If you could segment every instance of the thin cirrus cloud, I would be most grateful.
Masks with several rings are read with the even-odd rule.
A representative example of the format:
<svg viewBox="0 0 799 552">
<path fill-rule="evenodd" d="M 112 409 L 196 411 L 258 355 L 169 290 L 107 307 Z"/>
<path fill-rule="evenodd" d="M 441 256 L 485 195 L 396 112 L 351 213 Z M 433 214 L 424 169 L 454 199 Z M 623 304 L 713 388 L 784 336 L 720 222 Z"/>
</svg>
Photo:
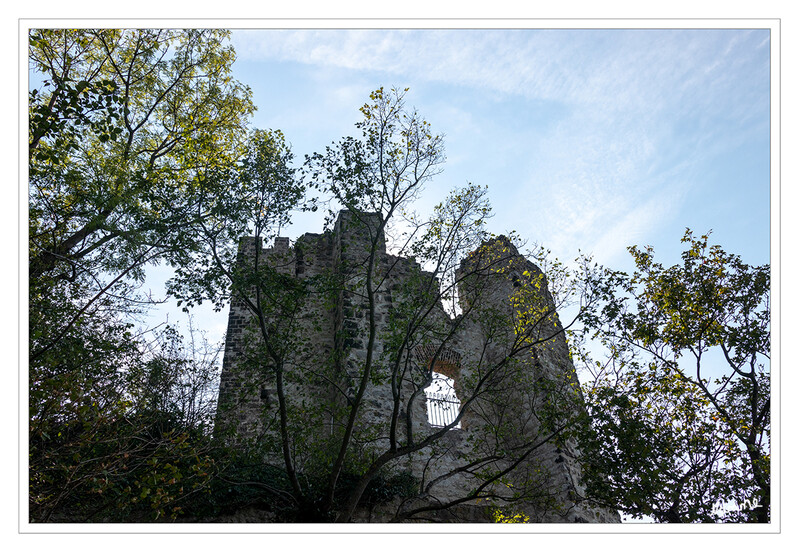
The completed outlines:
<svg viewBox="0 0 799 552">
<path fill-rule="evenodd" d="M 492 198 L 506 221 L 519 227 L 531 218 L 530 198 L 547 209 L 532 209 L 537 225 L 534 239 L 570 253 L 578 248 L 613 258 L 635 239 L 647 236 L 669 222 L 679 225 L 687 187 L 710 185 L 696 180 L 698 166 L 768 131 L 769 31 L 713 30 L 309 30 L 237 31 L 233 39 L 240 59 L 292 62 L 317 67 L 323 74 L 331 68 L 376 72 L 404 83 L 424 83 L 431 90 L 437 85 L 464 89 L 450 109 L 470 114 L 470 126 L 493 126 L 494 138 L 507 141 L 518 161 L 515 172 L 497 173 L 498 198 Z M 503 128 L 475 106 L 487 101 L 514 102 L 521 113 L 542 105 L 556 108 L 558 115 L 542 135 L 531 137 L 531 129 Z M 350 100 L 358 89 L 350 86 L 342 96 Z M 464 155 L 454 150 L 455 160 Z"/>
<path fill-rule="evenodd" d="M 746 63 L 749 41 L 746 35 L 735 31 L 682 31 L 630 30 L 625 31 L 503 30 L 404 30 L 243 30 L 235 34 L 238 55 L 244 59 L 268 59 L 360 70 L 377 70 L 410 78 L 449 82 L 534 98 L 592 104 L 609 109 L 629 104 L 650 108 L 668 98 L 677 101 L 712 82 L 712 72 L 722 73 L 728 66 L 724 60 L 737 59 L 740 65 Z M 767 34 L 756 39 L 758 49 L 768 46 Z"/>
</svg>

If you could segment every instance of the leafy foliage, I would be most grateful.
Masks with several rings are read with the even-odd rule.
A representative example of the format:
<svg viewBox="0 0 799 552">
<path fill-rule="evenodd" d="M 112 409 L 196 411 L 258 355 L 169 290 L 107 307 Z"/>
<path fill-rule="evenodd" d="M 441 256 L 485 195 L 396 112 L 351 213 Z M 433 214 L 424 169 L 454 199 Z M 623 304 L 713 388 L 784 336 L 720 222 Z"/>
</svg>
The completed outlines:
<svg viewBox="0 0 799 552">
<path fill-rule="evenodd" d="M 305 202 L 305 188 L 295 178 L 296 170 L 291 167 L 293 156 L 283 134 L 279 131 L 254 129 L 248 136 L 248 144 L 234 170 L 229 171 L 220 183 L 229 192 L 222 196 L 197 229 L 197 243 L 190 262 L 178 264 L 175 268 L 175 275 L 168 284 L 169 293 L 178 298 L 178 305 L 187 309 L 211 299 L 218 311 L 230 300 L 233 285 L 240 286 L 239 292 L 256 283 L 257 278 L 267 276 L 250 266 L 245 270 L 236 263 L 239 241 L 243 235 L 257 236 L 259 240 L 270 239 L 279 233 L 280 228 L 289 223 L 292 210 L 317 210 L 312 200 Z"/>
<path fill-rule="evenodd" d="M 219 353 L 194 342 L 187 348 L 173 328 L 139 330 L 138 318 L 155 300 L 136 291 L 146 266 L 164 261 L 183 268 L 201 261 L 197 228 L 226 214 L 235 221 L 229 197 L 236 192 L 230 177 L 244 151 L 244 128 L 253 109 L 249 90 L 231 78 L 232 49 L 224 44 L 225 32 L 197 30 L 54 30 L 32 30 L 29 37 L 29 68 L 37 87 L 29 93 L 29 437 L 30 517 L 32 521 L 112 521 L 174 518 L 188 498 L 205 489 L 214 470 L 209 430 Z"/>
<path fill-rule="evenodd" d="M 224 177 L 243 153 L 246 120 L 253 110 L 249 90 L 230 77 L 233 50 L 223 45 L 224 32 L 195 30 L 107 30 L 32 30 L 29 39 L 30 71 L 42 78 L 42 87 L 30 92 L 30 254 L 31 276 L 74 280 L 84 273 L 96 279 L 103 273 L 141 277 L 144 263 L 160 258 L 175 264 L 186 264 L 196 246 L 196 224 L 215 215 L 233 191 Z"/>
<path fill-rule="evenodd" d="M 154 342 L 146 343 L 142 336 L 134 335 L 132 324 L 116 321 L 113 315 L 79 320 L 56 348 L 51 349 L 29 368 L 29 441 L 30 513 L 32 521 L 111 521 L 173 518 L 181 512 L 180 502 L 207 485 L 215 466 L 209 454 L 210 444 L 208 431 L 215 388 L 209 384 L 214 380 L 217 364 L 214 357 L 188 358 L 183 350 L 181 337 L 169 328 L 159 331 Z"/>
<path fill-rule="evenodd" d="M 355 124 L 363 136 L 359 139 L 348 137 L 325 149 L 325 153 L 316 153 L 307 157 L 304 171 L 310 185 L 317 188 L 334 201 L 330 215 L 343 208 L 362 213 L 376 212 L 381 213 L 387 222 L 401 205 L 407 205 L 439 171 L 444 160 L 443 137 L 432 133 L 429 123 L 417 113 L 406 109 L 404 99 L 407 89 L 386 91 L 381 87 L 370 94 L 370 100 L 360 108 L 363 119 Z"/>
<path fill-rule="evenodd" d="M 604 299 L 603 307 L 583 314 L 588 328 L 609 347 L 607 363 L 593 362 L 583 350 L 583 359 L 596 378 L 584 387 L 593 425 L 584 438 L 589 490 L 601 500 L 636 517 L 647 515 L 667 522 L 768 521 L 770 490 L 770 383 L 768 365 L 770 354 L 769 266 L 752 267 L 715 245 L 708 245 L 708 235 L 697 238 L 688 230 L 683 239 L 687 246 L 680 265 L 665 267 L 655 261 L 652 249 L 630 248 L 638 270 L 631 275 L 606 270 L 602 279 L 592 281 Z M 752 502 L 760 505 L 752 509 L 740 506 Z"/>
</svg>

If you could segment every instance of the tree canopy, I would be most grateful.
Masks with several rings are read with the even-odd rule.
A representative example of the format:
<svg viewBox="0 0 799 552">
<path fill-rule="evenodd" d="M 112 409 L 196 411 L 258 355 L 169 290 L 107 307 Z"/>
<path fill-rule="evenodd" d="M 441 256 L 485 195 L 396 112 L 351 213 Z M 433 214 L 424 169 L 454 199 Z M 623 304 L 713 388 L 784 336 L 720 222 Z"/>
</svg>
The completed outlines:
<svg viewBox="0 0 799 552">
<path fill-rule="evenodd" d="M 586 384 L 586 398 L 593 422 L 584 444 L 590 490 L 607 503 L 635 517 L 648 516 L 667 522 L 768 522 L 770 518 L 770 267 L 746 265 L 739 257 L 709 243 L 709 234 L 698 237 L 686 230 L 681 264 L 666 267 L 656 261 L 653 249 L 630 247 L 637 269 L 632 275 L 609 270 L 594 283 L 602 298 L 603 307 L 583 313 L 588 335 L 605 344 L 610 354 L 603 363 L 583 356 L 594 380 Z"/>
<path fill-rule="evenodd" d="M 232 48 L 223 44 L 226 32 L 201 30 L 34 30 L 30 32 L 29 55 L 31 73 L 41 77 L 41 87 L 30 91 L 30 276 L 73 280 L 84 275 L 125 273 L 140 278 L 143 263 L 156 259 L 185 264 L 187 254 L 195 248 L 196 224 L 215 215 L 222 202 L 235 193 L 226 177 L 246 148 L 247 122 L 253 110 L 250 90 L 231 78 Z"/>
<path fill-rule="evenodd" d="M 208 486 L 211 462 L 203 435 L 209 431 L 216 352 L 201 347 L 198 334 L 188 349 L 170 327 L 142 329 L 136 316 L 157 300 L 137 291 L 147 266 L 161 262 L 186 268 L 198 260 L 198 229 L 223 215 L 235 221 L 235 212 L 229 211 L 238 181 L 230 177 L 245 150 L 248 119 L 253 110 L 249 90 L 231 77 L 232 49 L 224 44 L 225 32 L 202 30 L 60 30 L 36 29 L 29 36 L 29 67 L 35 87 L 29 94 L 29 302 L 30 515 L 33 521 L 61 520 L 66 512 L 85 520 L 140 519 L 178 515 L 180 501 Z"/>
</svg>

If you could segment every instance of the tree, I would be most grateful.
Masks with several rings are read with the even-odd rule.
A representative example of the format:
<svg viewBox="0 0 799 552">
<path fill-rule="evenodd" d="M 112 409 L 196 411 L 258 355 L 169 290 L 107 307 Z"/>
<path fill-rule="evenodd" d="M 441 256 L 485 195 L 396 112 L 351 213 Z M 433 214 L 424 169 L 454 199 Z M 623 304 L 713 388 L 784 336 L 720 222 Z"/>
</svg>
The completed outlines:
<svg viewBox="0 0 799 552">
<path fill-rule="evenodd" d="M 696 238 L 689 229 L 682 240 L 687 246 L 680 265 L 665 267 L 655 261 L 653 249 L 630 247 L 637 269 L 632 275 L 607 270 L 601 279 L 590 282 L 601 295 L 603 307 L 583 312 L 588 333 L 608 346 L 609 355 L 605 363 L 591 360 L 585 352 L 583 357 L 595 378 L 585 389 L 592 425 L 583 437 L 589 491 L 605 503 L 636 517 L 646 515 L 665 522 L 706 522 L 727 521 L 768 523 L 770 516 L 770 309 L 770 266 L 749 266 L 717 245 L 709 245 L 707 235 Z"/>
<path fill-rule="evenodd" d="M 245 343 L 235 358 L 239 389 L 220 408 L 217 430 L 239 449 L 251 451 L 264 464 L 263 478 L 250 482 L 268 494 L 271 505 L 287 521 L 352 521 L 359 509 L 394 500 L 393 521 L 457 516 L 459 506 L 481 502 L 501 509 L 532 502 L 549 512 L 562 507 L 564 496 L 552 492 L 541 455 L 552 442 L 568 447 L 565 433 L 579 411 L 580 393 L 568 358 L 563 329 L 555 314 L 556 301 L 579 298 L 580 288 L 571 287 L 555 298 L 547 292 L 544 274 L 520 255 L 507 237 L 493 238 L 484 229 L 490 212 L 485 189 L 471 185 L 451 193 L 425 222 L 409 212 L 411 202 L 438 171 L 444 159 L 442 140 L 417 113 L 405 109 L 404 92 L 378 89 L 361 109 L 360 138 L 348 137 L 307 158 L 303 172 L 333 213 L 345 209 L 339 220 L 358 241 L 343 245 L 334 271 L 315 263 L 314 242 L 295 243 L 296 256 L 275 248 L 268 253 L 261 250 L 261 238 L 275 236 L 281 209 L 262 209 L 262 205 L 292 206 L 300 200 L 280 146 L 246 166 L 272 165 L 253 173 L 263 192 L 251 206 L 256 237 L 241 244 L 238 262 L 230 267 L 231 252 L 217 236 L 220 229 L 208 228 L 205 240 L 217 262 L 212 272 L 229 280 L 234 312 L 251 321 L 240 333 Z M 425 390 L 447 362 L 458 372 L 455 385 L 462 405 L 457 415 L 441 428 L 424 424 Z M 453 448 L 451 429 L 466 418 L 471 426 L 469 441 L 457 445 L 467 452 L 443 471 L 436 466 Z M 483 336 L 479 353 L 454 361 L 448 352 L 466 330 Z M 332 343 L 317 345 L 312 339 L 337 308 L 348 312 Z M 225 410 L 259 395 L 261 403 L 246 407 L 258 412 L 256 422 L 225 419 Z M 430 459 L 421 476 L 403 468 L 412 457 L 424 454 Z M 184 273 L 175 285 L 189 298 L 201 282 Z M 451 480 L 460 480 L 460 495 L 441 499 L 436 491 Z M 391 311 L 385 311 L 384 297 L 391 292 Z M 496 519 L 526 519 L 511 512 Z M 385 252 L 386 235 L 393 247 L 391 256 Z M 404 259 L 409 254 L 424 268 Z M 505 301 L 495 298 L 501 287 Z"/>
<path fill-rule="evenodd" d="M 199 222 L 193 261 L 176 266 L 175 276 L 167 283 L 170 294 L 179 298 L 178 303 L 187 309 L 210 299 L 219 311 L 237 293 L 248 286 L 250 276 L 236 273 L 237 244 L 242 236 L 252 234 L 266 240 L 276 236 L 280 229 L 290 223 L 292 213 L 299 210 L 316 210 L 315 200 L 305 198 L 306 187 L 295 178 L 296 169 L 291 167 L 293 155 L 281 131 L 256 129 L 248 134 L 248 143 L 235 169 L 226 175 L 226 187 L 237 192 L 220 199 L 210 216 Z"/>
<path fill-rule="evenodd" d="M 226 176 L 243 152 L 247 120 L 253 110 L 248 89 L 230 77 L 233 49 L 222 45 L 226 32 L 206 30 L 32 30 L 29 42 L 30 71 L 41 78 L 42 88 L 30 91 L 29 196 L 30 275 L 32 287 L 85 278 L 97 291 L 96 298 L 124 279 L 141 279 L 144 265 L 161 260 L 185 266 L 196 247 L 196 225 L 217 213 L 220 204 L 235 192 Z"/>
<path fill-rule="evenodd" d="M 146 519 L 176 515 L 181 500 L 207 486 L 210 471 L 207 386 L 215 365 L 210 358 L 187 357 L 176 335 L 162 328 L 153 339 L 150 332 L 137 329 L 137 316 L 156 301 L 137 291 L 147 266 L 163 262 L 188 269 L 191 263 L 201 263 L 198 228 L 222 216 L 235 221 L 236 179 L 230 178 L 245 150 L 247 120 L 253 110 L 249 89 L 231 78 L 232 49 L 224 44 L 226 32 L 209 30 L 65 30 L 32 30 L 29 37 L 29 66 L 36 88 L 29 93 L 29 436 L 30 514 L 33 521 L 70 520 Z"/>
<path fill-rule="evenodd" d="M 188 350 L 175 328 L 165 327 L 139 335 L 131 323 L 118 320 L 117 316 L 110 314 L 80 319 L 58 347 L 50 350 L 29 368 L 29 505 L 31 522 L 66 521 L 146 521 L 175 518 L 195 495 L 205 492 L 216 469 L 210 433 L 218 365 L 214 357 L 220 352 L 199 342 L 199 335 L 192 331 Z"/>
</svg>

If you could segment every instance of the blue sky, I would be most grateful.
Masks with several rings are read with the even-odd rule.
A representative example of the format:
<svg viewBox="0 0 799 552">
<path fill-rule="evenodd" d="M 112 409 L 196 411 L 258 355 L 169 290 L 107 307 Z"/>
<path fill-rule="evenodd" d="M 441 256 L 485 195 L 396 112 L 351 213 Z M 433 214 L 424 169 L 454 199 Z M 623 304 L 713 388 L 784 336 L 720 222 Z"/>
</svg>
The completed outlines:
<svg viewBox="0 0 799 552">
<path fill-rule="evenodd" d="M 598 262 L 614 268 L 632 270 L 627 245 L 652 245 L 662 264 L 678 263 L 686 226 L 698 234 L 712 230 L 712 240 L 752 264 L 770 263 L 770 107 L 771 36 L 768 29 L 642 30 L 469 29 L 411 30 L 245 30 L 231 33 L 237 56 L 233 76 L 251 87 L 258 110 L 253 120 L 253 127 L 281 129 L 292 146 L 296 162 L 346 135 L 357 135 L 358 108 L 367 101 L 369 93 L 380 86 L 410 88 L 405 100 L 430 122 L 434 131 L 445 135 L 447 163 L 415 205 L 421 214 L 427 212 L 453 188 L 470 183 L 487 186 L 495 215 L 488 228 L 498 234 L 514 230 L 530 244 L 542 244 L 562 260 L 574 259 L 580 252 L 592 254 Z M 213 340 L 220 339 L 227 327 L 225 315 L 200 308 L 195 321 Z M 291 238 L 322 230 L 321 214 L 295 216 L 295 224 L 282 233 Z M 157 295 L 166 273 L 158 268 L 147 283 Z M 177 309 L 169 309 L 169 322 L 186 319 Z M 164 310 L 153 316 L 162 321 Z"/>
<path fill-rule="evenodd" d="M 499 233 L 514 229 L 531 242 L 541 243 L 563 259 L 573 258 L 579 250 L 592 253 L 598 261 L 619 267 L 629 265 L 625 246 L 652 244 L 667 262 L 676 261 L 684 228 L 689 227 L 699 233 L 713 229 L 714 240 L 754 264 L 769 263 L 770 201 L 770 30 L 747 30 L 416 30 L 240 30 L 231 36 L 239 58 L 234 67 L 237 78 L 252 87 L 258 109 L 253 126 L 282 129 L 299 159 L 343 136 L 354 134 L 359 108 L 378 86 L 410 87 L 406 103 L 417 108 L 444 138 L 448 160 L 442 174 L 429 185 L 418 206 L 422 212 L 444 197 L 449 189 L 471 182 L 488 186 L 495 214 L 490 230 Z M 305 217 L 285 233 L 293 238 L 306 231 L 319 231 L 319 219 Z"/>
</svg>

